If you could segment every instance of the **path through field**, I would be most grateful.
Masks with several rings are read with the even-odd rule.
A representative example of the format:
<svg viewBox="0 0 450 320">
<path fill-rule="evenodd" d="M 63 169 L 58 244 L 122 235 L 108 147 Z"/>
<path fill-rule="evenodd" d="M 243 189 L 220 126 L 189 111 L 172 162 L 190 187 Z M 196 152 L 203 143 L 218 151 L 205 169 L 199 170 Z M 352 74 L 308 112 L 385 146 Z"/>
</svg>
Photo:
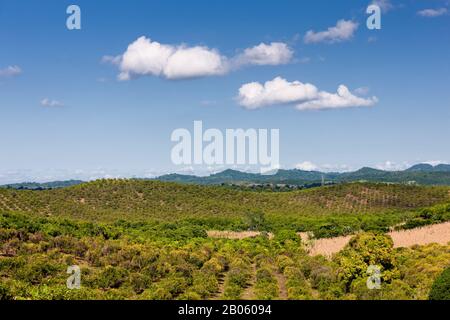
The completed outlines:
<svg viewBox="0 0 450 320">
<path fill-rule="evenodd" d="M 225 282 L 227 274 L 225 273 L 223 273 L 219 275 L 218 280 L 219 288 L 218 286 L 218 291 L 213 295 L 212 300 L 219 300 L 223 298 L 224 291 L 225 287 Z"/>
<path fill-rule="evenodd" d="M 254 300 L 255 298 L 254 290 L 254 286 L 256 282 L 256 265 L 254 264 L 253 263 L 251 268 L 252 270 L 251 278 L 244 291 L 241 296 L 241 300 Z"/>
<path fill-rule="evenodd" d="M 288 297 L 287 292 L 286 284 L 286 280 L 284 275 L 276 271 L 275 276 L 277 280 L 279 291 L 279 295 L 278 299 L 281 300 L 287 300 Z"/>
</svg>

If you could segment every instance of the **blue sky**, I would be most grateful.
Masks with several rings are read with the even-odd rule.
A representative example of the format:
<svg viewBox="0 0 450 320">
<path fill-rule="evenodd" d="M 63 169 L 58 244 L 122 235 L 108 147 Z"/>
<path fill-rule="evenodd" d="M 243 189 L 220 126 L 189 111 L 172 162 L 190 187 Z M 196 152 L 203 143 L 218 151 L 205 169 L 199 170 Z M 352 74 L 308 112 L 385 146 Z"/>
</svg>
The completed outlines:
<svg viewBox="0 0 450 320">
<path fill-rule="evenodd" d="M 330 170 L 347 170 L 367 166 L 394 169 L 420 162 L 450 162 L 449 138 L 450 134 L 450 7 L 448 1 L 382 1 L 382 30 L 368 30 L 366 25 L 368 1 L 94 1 L 0 1 L 0 162 L 0 184 L 33 179 L 39 181 L 73 178 L 89 179 L 105 176 L 149 176 L 160 173 L 185 170 L 171 164 L 170 153 L 174 143 L 169 140 L 175 128 L 192 129 L 194 120 L 202 120 L 205 128 L 280 128 L 280 159 L 282 167 Z M 175 76 L 170 76 L 167 67 L 159 74 L 147 71 L 146 66 L 133 64 L 132 57 L 125 56 L 128 46 L 142 36 L 149 43 L 157 42 L 168 48 L 206 48 L 226 60 L 226 68 L 191 78 L 176 76 L 193 70 L 175 70 Z M 283 78 L 288 86 L 295 81 L 312 84 L 321 92 L 335 94 L 339 85 L 345 85 L 354 97 L 367 102 L 333 108 L 323 101 L 314 100 L 318 110 L 298 110 L 299 101 L 290 99 L 287 103 L 263 97 L 251 106 L 239 99 L 239 90 L 246 84 L 257 82 L 261 85 L 278 77 Z M 82 30 L 66 29 L 66 9 L 71 3 L 81 7 Z M 274 43 L 285 45 L 272 58 L 257 62 L 252 54 L 261 43 L 270 47 Z M 327 32 L 342 20 L 349 23 L 348 29 Z M 124 70 L 130 73 L 131 79 L 119 82 L 118 75 Z M 105 62 L 105 56 L 122 58 L 118 64 Z M 306 36 L 310 29 L 314 36 L 308 41 Z"/>
</svg>

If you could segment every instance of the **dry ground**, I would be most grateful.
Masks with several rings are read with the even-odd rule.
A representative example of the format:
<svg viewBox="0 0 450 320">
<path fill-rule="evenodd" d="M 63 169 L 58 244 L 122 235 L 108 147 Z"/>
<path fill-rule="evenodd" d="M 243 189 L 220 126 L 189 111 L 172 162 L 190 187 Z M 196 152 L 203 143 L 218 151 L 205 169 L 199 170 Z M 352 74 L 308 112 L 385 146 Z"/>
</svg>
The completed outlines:
<svg viewBox="0 0 450 320">
<path fill-rule="evenodd" d="M 437 224 L 409 230 L 393 231 L 386 233 L 393 238 L 394 247 L 410 247 L 416 245 L 424 245 L 432 243 L 436 243 L 445 245 L 450 242 L 450 222 Z M 299 233 L 300 236 L 305 244 L 310 255 L 322 255 L 330 257 L 334 254 L 342 250 L 352 237 L 352 235 L 332 238 L 320 239 L 316 240 L 310 239 L 310 235 L 306 233 Z M 252 237 L 255 237 L 261 234 L 260 232 L 252 231 L 239 232 L 225 231 L 208 231 L 208 236 L 214 238 L 241 239 Z M 269 238 L 273 238 L 273 235 L 269 233 Z"/>
</svg>

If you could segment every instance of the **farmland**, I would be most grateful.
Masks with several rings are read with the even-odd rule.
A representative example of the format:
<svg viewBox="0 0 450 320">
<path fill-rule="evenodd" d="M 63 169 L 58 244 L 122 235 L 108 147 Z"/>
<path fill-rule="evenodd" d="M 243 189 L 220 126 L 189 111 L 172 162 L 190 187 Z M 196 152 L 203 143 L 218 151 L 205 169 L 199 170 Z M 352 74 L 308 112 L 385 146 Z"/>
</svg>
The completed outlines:
<svg viewBox="0 0 450 320">
<path fill-rule="evenodd" d="M 449 187 L 423 187 L 387 184 L 351 183 L 282 193 L 242 191 L 216 186 L 201 186 L 138 180 L 100 180 L 60 189 L 35 191 L 0 189 L 0 298 L 7 299 L 302 299 L 427 299 L 434 281 L 450 263 L 450 245 L 444 243 L 399 248 L 387 233 L 395 229 L 407 229 L 450 221 Z M 308 248 L 299 236 L 299 232 L 307 232 L 317 239 L 349 235 L 349 241 L 341 250 L 328 257 L 308 254 Z M 367 267 L 378 264 L 382 270 L 382 290 L 369 290 L 366 285 Z M 81 268 L 81 289 L 66 288 L 67 267 L 73 265 Z M 229 236 L 215 238 L 210 236 L 221 232 Z M 251 238 L 235 236 L 245 231 Z"/>
</svg>

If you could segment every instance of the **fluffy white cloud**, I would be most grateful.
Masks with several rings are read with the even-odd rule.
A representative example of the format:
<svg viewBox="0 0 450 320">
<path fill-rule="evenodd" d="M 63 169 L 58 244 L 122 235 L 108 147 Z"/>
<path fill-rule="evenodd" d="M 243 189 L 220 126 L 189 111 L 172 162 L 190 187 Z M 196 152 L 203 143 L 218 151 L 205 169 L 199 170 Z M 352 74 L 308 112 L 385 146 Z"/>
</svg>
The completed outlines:
<svg viewBox="0 0 450 320">
<path fill-rule="evenodd" d="M 48 99 L 50 98 L 45 98 L 40 101 L 41 106 L 46 107 L 62 107 L 65 105 L 61 102 L 56 100 Z"/>
<path fill-rule="evenodd" d="M 161 76 L 170 79 L 179 79 L 200 77 L 223 74 L 227 71 L 228 67 L 227 59 L 219 54 L 216 50 L 205 47 L 197 46 L 193 47 L 165 45 L 149 39 L 145 37 L 140 37 L 136 41 L 129 45 L 127 51 L 123 54 L 119 65 L 121 72 L 119 75 L 119 80 L 129 80 L 132 76 L 146 75 Z"/>
<path fill-rule="evenodd" d="M 240 105 L 248 109 L 255 109 L 266 106 L 273 105 L 294 104 L 298 110 L 342 108 L 372 106 L 378 101 L 376 97 L 366 99 L 353 95 L 344 84 L 339 87 L 337 93 L 330 93 L 323 91 L 319 91 L 317 87 L 311 84 L 297 81 L 290 82 L 280 77 L 276 78 L 263 84 L 256 82 L 248 83 L 241 86 L 237 99 Z"/>
<path fill-rule="evenodd" d="M 278 65 L 285 64 L 289 63 L 292 59 L 294 53 L 287 44 L 279 42 L 273 42 L 269 44 L 262 43 L 254 47 L 245 49 L 243 53 L 237 57 L 237 64 L 239 65 L 243 64 L 262 65 Z"/>
<path fill-rule="evenodd" d="M 363 98 L 353 95 L 345 85 L 340 85 L 336 93 L 331 93 L 320 91 L 317 98 L 297 105 L 296 108 L 299 110 L 309 110 L 332 109 L 344 108 L 357 107 L 368 107 L 372 106 L 378 102 L 378 100 L 376 97 L 366 98 L 368 99 Z"/>
<path fill-rule="evenodd" d="M 227 58 L 222 56 L 215 50 L 211 50 L 205 47 L 198 47 L 186 48 L 180 47 L 167 59 L 167 64 L 164 69 L 164 76 L 169 79 L 177 79 L 201 77 L 207 76 L 222 75 L 228 71 L 228 63 Z"/>
<path fill-rule="evenodd" d="M 307 171 L 316 171 L 320 168 L 318 166 L 313 163 L 309 161 L 305 161 L 301 163 L 300 163 L 295 166 L 296 169 Z"/>
<path fill-rule="evenodd" d="M 22 73 L 22 72 L 21 68 L 15 65 L 16 66 L 9 66 L 3 69 L 0 69 L 0 77 L 9 77 L 16 76 Z"/>
<path fill-rule="evenodd" d="M 436 9 L 426 9 L 419 11 L 418 10 L 418 15 L 422 16 L 423 17 L 436 17 L 444 15 L 448 13 L 448 12 L 447 8 L 440 8 Z"/>
<path fill-rule="evenodd" d="M 239 68 L 244 65 L 276 65 L 288 63 L 293 58 L 293 52 L 286 44 L 278 42 L 267 44 L 262 43 L 254 47 L 246 49 L 240 54 L 231 58 L 221 55 L 218 50 L 202 46 L 189 47 L 185 45 L 175 45 L 162 44 L 142 36 L 129 45 L 125 53 L 118 56 L 103 56 L 102 62 L 110 63 L 118 66 L 120 70 L 119 80 L 128 80 L 138 76 L 157 76 L 169 79 L 183 79 L 222 75 L 233 69 Z"/>
<path fill-rule="evenodd" d="M 241 105 L 249 109 L 254 109 L 269 105 L 280 104 L 286 104 L 313 99 L 317 97 L 318 91 L 314 85 L 297 81 L 290 82 L 280 77 L 276 77 L 276 78 L 263 84 L 256 82 L 244 84 L 239 90 L 238 100 Z"/>
<path fill-rule="evenodd" d="M 310 29 L 306 34 L 304 38 L 304 43 L 321 43 L 319 42 L 332 43 L 340 42 L 350 40 L 353 36 L 358 27 L 358 23 L 348 20 L 339 20 L 335 26 L 329 28 L 325 31 L 316 32 Z"/>
</svg>

